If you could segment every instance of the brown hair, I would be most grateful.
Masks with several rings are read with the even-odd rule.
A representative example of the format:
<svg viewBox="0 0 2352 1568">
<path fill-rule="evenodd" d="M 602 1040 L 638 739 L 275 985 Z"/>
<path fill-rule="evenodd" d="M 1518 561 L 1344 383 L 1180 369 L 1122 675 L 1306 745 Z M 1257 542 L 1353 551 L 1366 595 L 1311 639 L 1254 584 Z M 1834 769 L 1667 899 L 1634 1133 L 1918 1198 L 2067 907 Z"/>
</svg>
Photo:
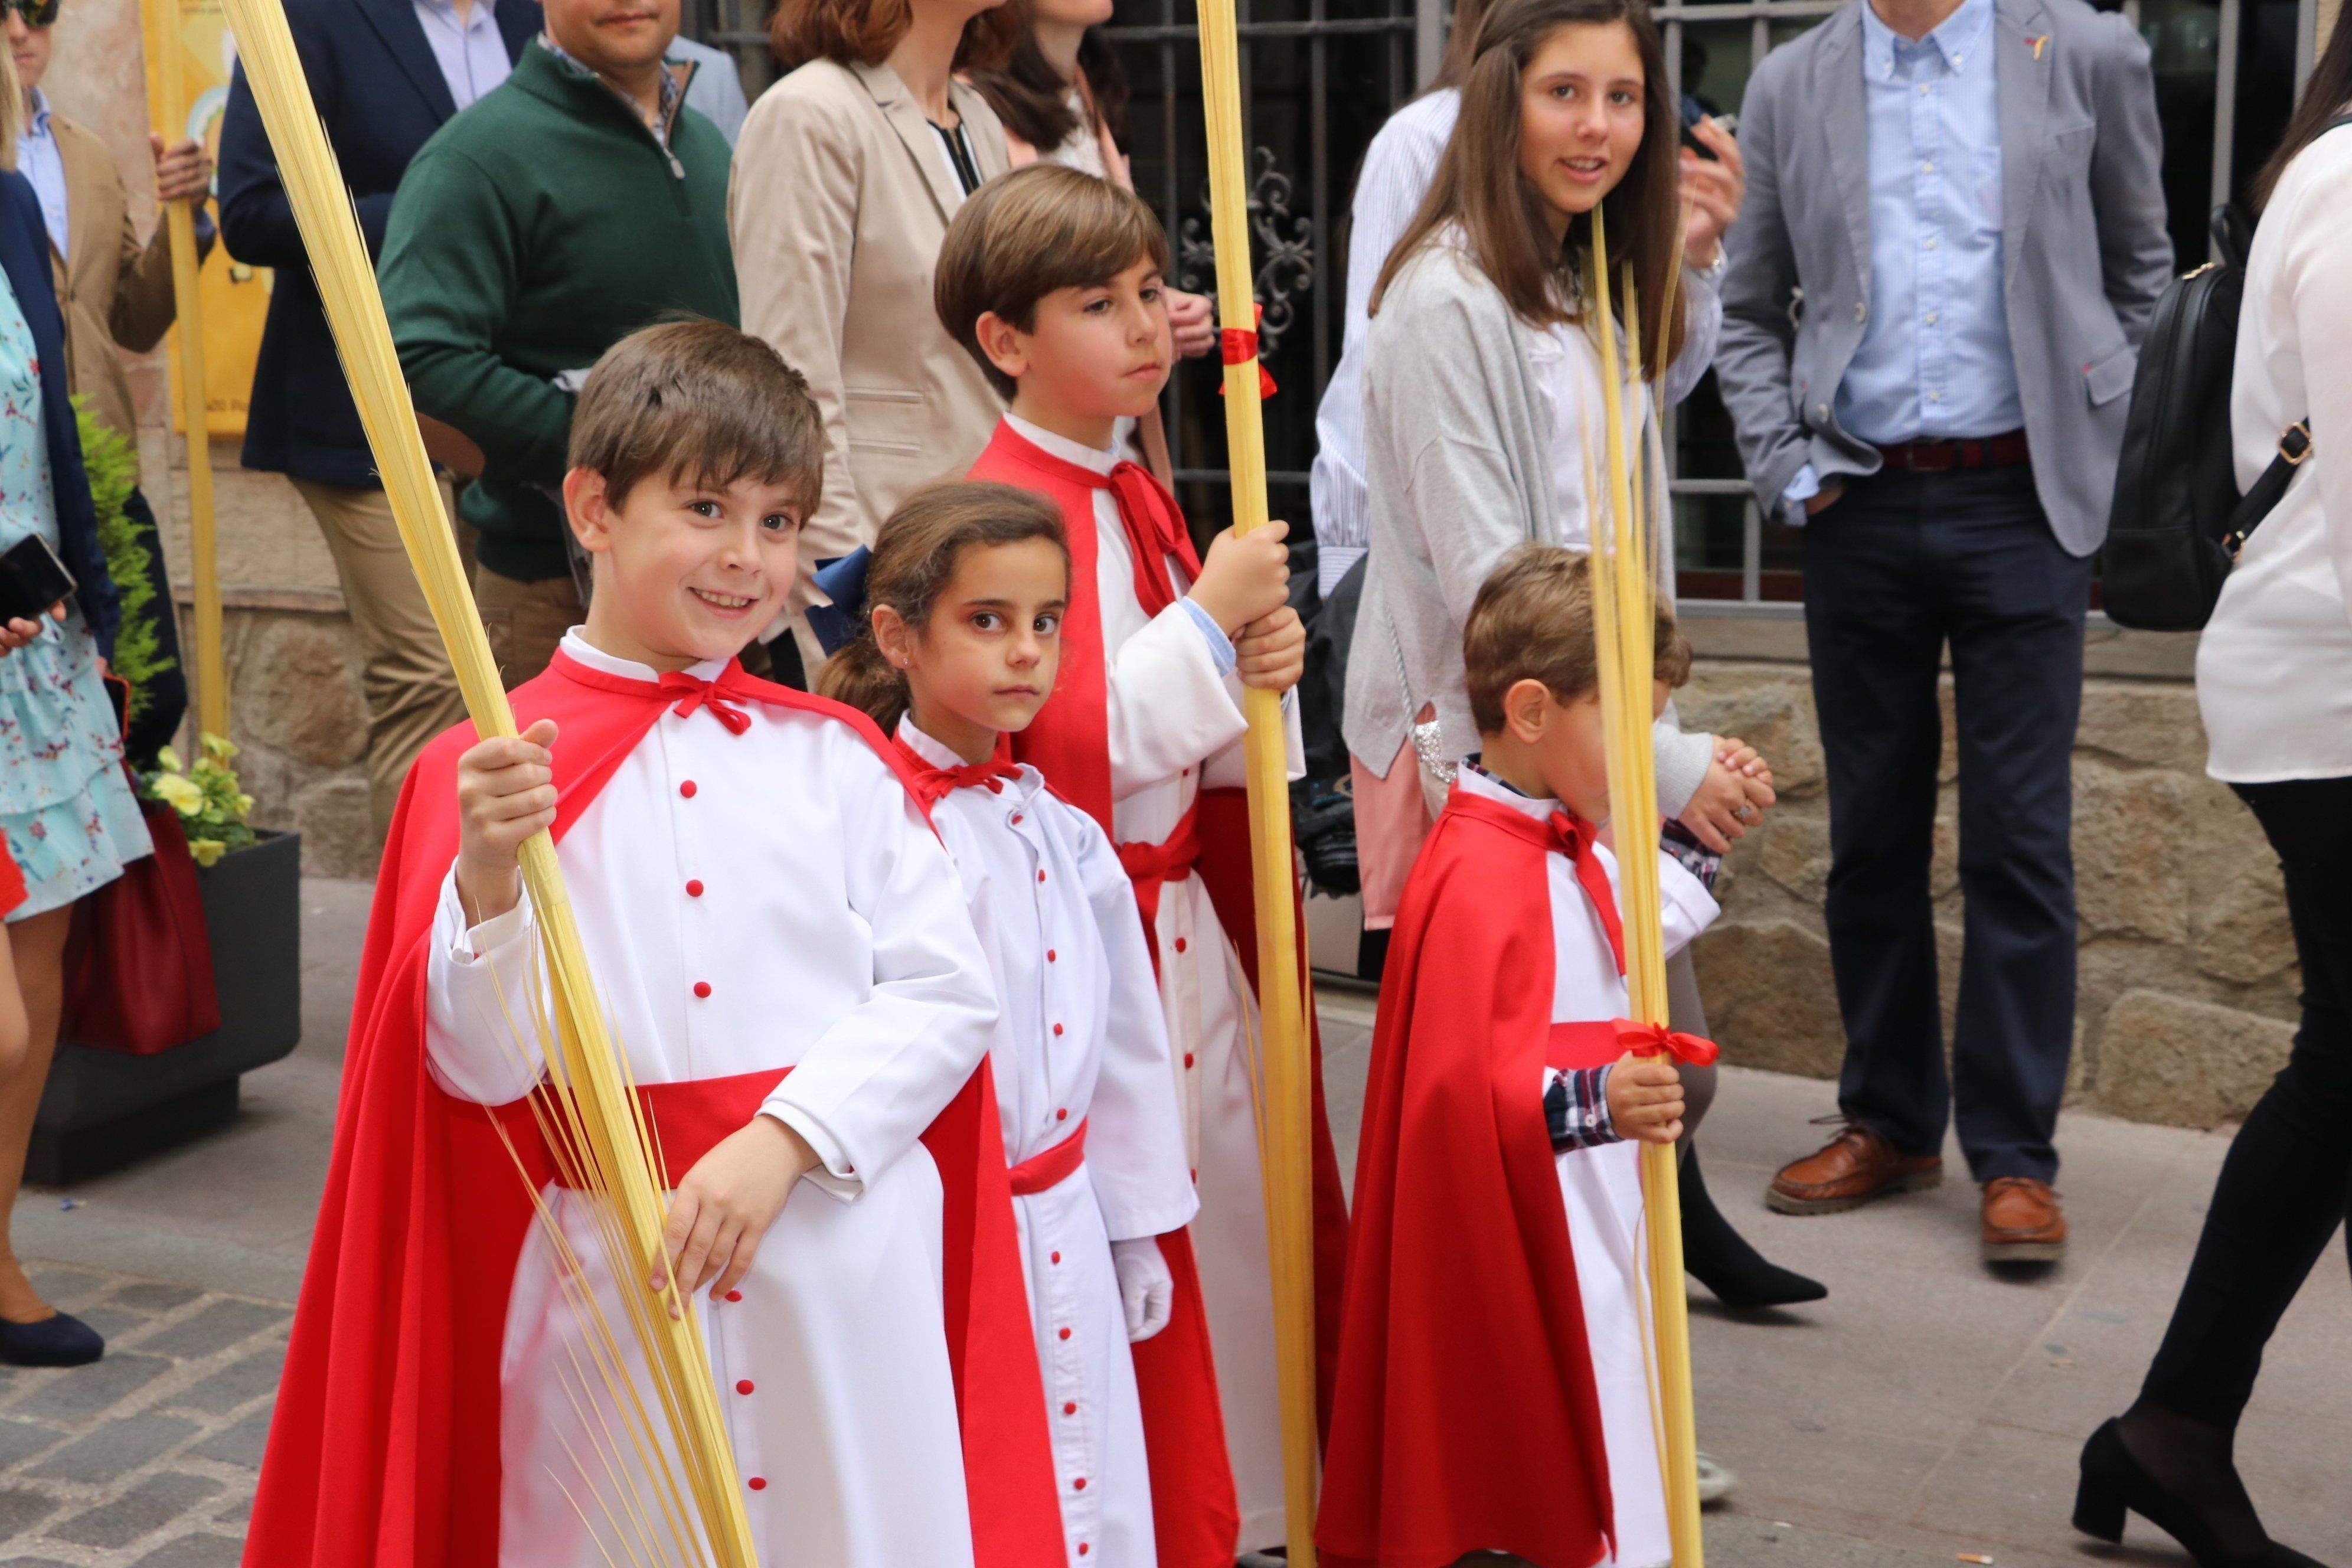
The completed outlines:
<svg viewBox="0 0 2352 1568">
<path fill-rule="evenodd" d="M 2352 25 L 2339 16 L 2315 63 L 2284 131 L 2280 146 L 2256 174 L 2252 191 L 2253 210 L 2258 214 L 2266 205 L 2276 184 L 2294 158 L 2319 136 L 2331 121 L 2352 105 Z"/>
<path fill-rule="evenodd" d="M 663 322 L 628 334 L 600 356 L 581 388 L 571 423 L 568 466 L 600 473 L 610 502 L 617 507 L 637 483 L 656 474 L 719 489 L 746 479 L 788 486 L 803 514 L 814 510 L 820 499 L 824 446 L 820 414 L 803 379 L 765 342 L 715 321 L 695 318 Z"/>
<path fill-rule="evenodd" d="M 1464 637 L 1465 680 L 1475 726 L 1482 736 L 1498 733 L 1506 727 L 1505 695 L 1521 679 L 1538 679 L 1564 705 L 1598 691 L 1599 671 L 1589 556 L 1562 547 L 1529 545 L 1512 552 L 1481 584 L 1465 624 Z M 1654 677 L 1675 688 L 1688 680 L 1692 654 L 1671 610 L 1662 602 L 1656 605 Z"/>
<path fill-rule="evenodd" d="M 1018 384 L 993 364 L 976 338 L 980 318 L 991 312 L 1024 332 L 1034 330 L 1037 302 L 1058 289 L 1099 287 L 1145 258 L 1164 271 L 1170 262 L 1167 238 L 1156 216 L 1137 196 L 1097 176 L 1059 165 L 1037 163 L 992 179 L 962 204 L 948 228 L 935 266 L 934 303 L 943 326 L 972 356 L 992 384 L 1009 399 Z"/>
<path fill-rule="evenodd" d="M 1038 46 L 1033 29 L 1024 29 L 1002 67 L 971 72 L 970 83 L 989 103 L 1009 132 L 1045 155 L 1064 145 L 1085 122 L 1080 108 L 1091 115 L 1090 134 L 1107 129 L 1115 142 L 1123 137 L 1129 87 L 1115 49 L 1097 28 L 1088 28 L 1078 46 L 1076 80 L 1066 80 Z M 1080 91 L 1079 106 L 1069 101 L 1073 86 Z"/>
<path fill-rule="evenodd" d="M 814 688 L 818 693 L 866 712 L 887 732 L 895 727 L 909 703 L 907 674 L 884 657 L 874 637 L 872 609 L 887 605 L 909 628 L 920 632 L 952 580 L 965 551 L 1043 539 L 1053 542 L 1068 561 L 1068 548 L 1059 509 L 1038 494 L 997 482 L 957 481 L 935 485 L 908 499 L 881 525 L 871 549 L 866 574 L 866 623 L 854 639 L 835 652 L 819 669 Z"/>
<path fill-rule="evenodd" d="M 1437 71 L 1421 95 L 1446 89 L 1458 89 L 1463 85 L 1475 55 L 1476 45 L 1481 25 L 1488 7 L 1488 0 L 1456 0 L 1449 17 L 1447 37 Z"/>
<path fill-rule="evenodd" d="M 826 58 L 842 65 L 880 65 L 908 30 L 912 21 L 912 0 L 779 0 L 769 23 L 770 47 L 785 72 L 815 58 Z M 1027 27 L 1026 8 L 1017 0 L 1003 0 L 972 16 L 963 29 L 952 64 L 957 72 L 992 67 L 1005 60 Z"/>
<path fill-rule="evenodd" d="M 1563 246 L 1552 246 L 1540 195 L 1520 169 L 1523 78 L 1531 60 L 1555 32 L 1566 26 L 1622 24 L 1630 29 L 1643 65 L 1643 138 L 1623 178 L 1601 202 L 1611 247 L 1612 292 L 1622 263 L 1632 263 L 1643 312 L 1644 377 L 1656 377 L 1680 353 L 1688 291 L 1676 289 L 1673 321 L 1659 321 L 1677 258 L 1680 215 L 1678 157 L 1679 117 L 1668 86 L 1659 31 L 1643 0 L 1503 0 L 1482 17 L 1468 67 L 1462 76 L 1460 116 L 1420 209 L 1383 266 L 1370 301 L 1373 314 L 1405 262 L 1423 246 L 1455 225 L 1465 233 L 1472 258 L 1518 318 L 1538 326 L 1583 320 L 1580 296 L 1590 253 L 1591 218 L 1582 215 L 1571 222 Z"/>
</svg>

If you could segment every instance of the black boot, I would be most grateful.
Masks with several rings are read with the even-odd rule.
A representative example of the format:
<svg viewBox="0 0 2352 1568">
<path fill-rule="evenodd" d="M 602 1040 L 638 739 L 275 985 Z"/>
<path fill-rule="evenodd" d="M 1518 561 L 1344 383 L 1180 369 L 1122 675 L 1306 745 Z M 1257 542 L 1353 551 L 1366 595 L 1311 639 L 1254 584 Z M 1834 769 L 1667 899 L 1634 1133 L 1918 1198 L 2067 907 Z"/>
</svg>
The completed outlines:
<svg viewBox="0 0 2352 1568">
<path fill-rule="evenodd" d="M 1679 1164 L 1678 1179 L 1685 1272 L 1708 1288 L 1725 1306 L 1741 1310 L 1781 1307 L 1822 1300 L 1828 1294 L 1825 1285 L 1776 1266 L 1762 1258 L 1717 1209 L 1703 1180 L 1695 1146 L 1685 1148 Z"/>
</svg>

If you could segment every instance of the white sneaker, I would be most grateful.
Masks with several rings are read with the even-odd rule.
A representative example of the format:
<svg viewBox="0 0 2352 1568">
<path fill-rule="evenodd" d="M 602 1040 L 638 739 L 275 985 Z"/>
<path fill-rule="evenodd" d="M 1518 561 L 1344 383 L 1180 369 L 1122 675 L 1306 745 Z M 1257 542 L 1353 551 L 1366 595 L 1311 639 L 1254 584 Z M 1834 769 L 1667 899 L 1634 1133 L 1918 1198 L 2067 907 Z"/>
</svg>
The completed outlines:
<svg viewBox="0 0 2352 1568">
<path fill-rule="evenodd" d="M 1727 1498 L 1738 1487 L 1738 1476 L 1701 1451 L 1696 1456 L 1696 1491 L 1699 1502 L 1704 1507 L 1717 1503 Z"/>
</svg>

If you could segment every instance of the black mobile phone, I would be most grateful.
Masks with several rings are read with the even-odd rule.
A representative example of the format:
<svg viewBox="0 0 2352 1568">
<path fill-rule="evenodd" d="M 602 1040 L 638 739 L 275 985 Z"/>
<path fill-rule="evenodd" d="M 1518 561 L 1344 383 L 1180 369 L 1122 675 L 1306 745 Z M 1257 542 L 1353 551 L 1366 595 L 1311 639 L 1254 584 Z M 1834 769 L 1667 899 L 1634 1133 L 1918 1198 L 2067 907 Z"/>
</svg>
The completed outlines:
<svg viewBox="0 0 2352 1568">
<path fill-rule="evenodd" d="M 1707 115 L 1695 98 L 1685 95 L 1682 100 L 1680 139 L 1682 146 L 1710 161 L 1717 161 L 1718 154 L 1696 135 L 1695 126 Z"/>
<path fill-rule="evenodd" d="M 54 605 L 76 593 L 77 582 L 45 540 L 37 535 L 29 535 L 0 554 L 0 621 L 19 619 L 42 622 Z"/>
</svg>

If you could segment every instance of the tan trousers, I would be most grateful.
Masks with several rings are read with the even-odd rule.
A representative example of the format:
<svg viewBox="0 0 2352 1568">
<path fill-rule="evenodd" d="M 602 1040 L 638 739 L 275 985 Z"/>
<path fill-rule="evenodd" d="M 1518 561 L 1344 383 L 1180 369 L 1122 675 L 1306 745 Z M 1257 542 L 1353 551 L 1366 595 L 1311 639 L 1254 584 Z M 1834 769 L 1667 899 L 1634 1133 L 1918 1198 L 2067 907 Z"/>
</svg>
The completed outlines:
<svg viewBox="0 0 2352 1568">
<path fill-rule="evenodd" d="M 362 688 L 370 722 L 365 764 L 373 822 L 379 839 L 388 826 L 405 775 L 419 752 L 435 736 L 465 718 L 463 700 L 442 642 L 401 541 L 389 502 L 380 489 L 331 487 L 297 479 L 292 482 L 314 515 L 335 562 L 345 603 L 362 649 Z"/>
<path fill-rule="evenodd" d="M 545 671 L 565 632 L 584 621 L 584 610 L 572 578 L 566 576 L 529 583 L 509 579 L 478 565 L 474 577 L 475 595 L 503 684 L 510 689 Z"/>
</svg>

